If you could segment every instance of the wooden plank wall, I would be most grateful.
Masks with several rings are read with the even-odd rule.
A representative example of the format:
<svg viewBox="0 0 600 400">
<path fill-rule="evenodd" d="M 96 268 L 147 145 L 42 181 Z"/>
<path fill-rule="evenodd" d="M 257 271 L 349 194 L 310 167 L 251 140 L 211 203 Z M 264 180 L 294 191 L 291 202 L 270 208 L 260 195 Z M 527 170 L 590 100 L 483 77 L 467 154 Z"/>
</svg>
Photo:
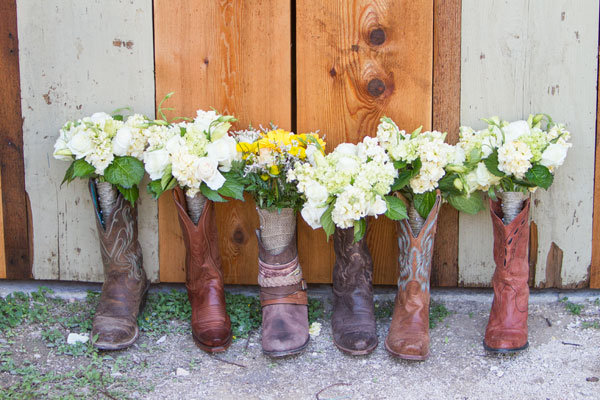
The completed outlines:
<svg viewBox="0 0 600 400">
<path fill-rule="evenodd" d="M 484 127 L 478 118 L 499 115 L 508 120 L 524 118 L 531 112 L 547 112 L 556 120 L 564 122 L 572 133 L 573 146 L 565 163 L 557 172 L 554 183 L 548 192 L 539 189 L 533 197 L 531 218 L 537 226 L 537 263 L 535 270 L 535 286 L 581 287 L 587 285 L 591 258 L 593 190 L 596 117 L 598 34 L 599 1 L 531 0 L 519 2 L 485 2 L 474 0 L 463 0 L 462 35 L 461 123 L 479 128 Z M 460 215 L 459 228 L 459 283 L 465 286 L 489 286 L 494 267 L 492 257 L 492 231 L 488 211 L 475 216 Z"/>
<path fill-rule="evenodd" d="M 6 258 L 4 239 L 3 211 L 2 204 L 2 192 L 1 173 L 0 176 L 0 279 L 6 279 L 6 261 L 5 256 Z"/>
<path fill-rule="evenodd" d="M 30 242 L 28 223 L 27 200 L 25 189 L 25 181 L 23 151 L 23 138 L 21 104 L 21 87 L 19 77 L 19 35 L 17 31 L 17 5 L 15 0 L 1 0 L 0 5 L 0 19 L 2 23 L 0 27 L 0 93 L 2 93 L 0 101 L 0 178 L 3 183 L 2 201 L 1 208 L 4 213 L 2 220 L 2 260 L 4 276 L 10 279 L 27 279 L 31 277 L 31 265 Z"/>
<path fill-rule="evenodd" d="M 597 102 L 596 131 L 596 145 L 595 162 L 594 185 L 593 223 L 592 258 L 590 272 L 590 288 L 600 289 L 600 67 L 598 71 L 597 91 L 598 89 Z M 600 61 L 600 42 L 599 44 L 599 63 Z"/>
<path fill-rule="evenodd" d="M 34 238 L 34 255 L 33 274 L 36 279 L 54 279 L 88 281 L 103 281 L 103 272 L 93 212 L 87 185 L 80 181 L 59 187 L 68 164 L 52 158 L 53 145 L 60 127 L 67 119 L 79 118 L 97 111 L 110 111 L 128 105 L 138 112 L 153 116 L 154 104 L 153 48 L 152 37 L 152 2 L 139 0 L 124 2 L 116 0 L 97 2 L 69 0 L 48 0 L 41 2 L 18 0 L 19 47 L 25 164 L 26 189 L 30 196 Z M 158 244 L 156 224 L 157 212 L 156 203 L 143 191 L 139 208 L 139 234 L 142 244 L 145 268 L 150 278 L 156 282 L 158 276 Z"/>
<path fill-rule="evenodd" d="M 167 92 L 176 91 L 169 105 L 176 107 L 175 115 L 194 116 L 196 109 L 214 107 L 222 112 L 234 114 L 239 120 L 237 128 L 245 128 L 250 124 L 267 126 L 270 121 L 291 130 L 291 22 L 290 2 L 274 0 L 230 1 L 225 2 L 209 1 L 202 4 L 192 0 L 181 1 L 176 4 L 166 0 L 156 0 L 154 5 L 156 89 L 157 103 Z M 219 242 L 225 274 L 225 280 L 229 283 L 256 284 L 258 251 L 255 230 L 258 226 L 258 218 L 253 201 L 248 198 L 245 203 L 237 201 L 217 205 L 217 222 L 219 229 Z M 159 200 L 159 214 L 161 282 L 185 281 L 184 265 L 185 253 L 178 221 L 171 194 L 167 193 Z"/>
</svg>

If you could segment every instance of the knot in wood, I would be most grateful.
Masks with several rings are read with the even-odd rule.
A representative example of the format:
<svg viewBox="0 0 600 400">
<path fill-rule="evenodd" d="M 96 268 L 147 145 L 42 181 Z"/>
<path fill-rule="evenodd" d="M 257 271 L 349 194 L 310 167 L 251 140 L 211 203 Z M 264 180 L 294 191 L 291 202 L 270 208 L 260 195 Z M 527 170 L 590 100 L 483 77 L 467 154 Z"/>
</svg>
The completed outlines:
<svg viewBox="0 0 600 400">
<path fill-rule="evenodd" d="M 374 97 L 378 97 L 382 95 L 385 91 L 386 87 L 383 81 L 379 79 L 375 78 L 368 82 L 367 89 L 370 95 Z"/>
<path fill-rule="evenodd" d="M 238 244 L 240 245 L 244 243 L 245 241 L 245 236 L 244 232 L 240 229 L 239 228 L 235 230 L 232 236 L 233 241 Z"/>
<path fill-rule="evenodd" d="M 386 39 L 386 35 L 384 30 L 382 28 L 379 28 L 372 30 L 369 35 L 369 41 L 372 45 L 376 46 L 380 45 L 384 43 Z"/>
</svg>

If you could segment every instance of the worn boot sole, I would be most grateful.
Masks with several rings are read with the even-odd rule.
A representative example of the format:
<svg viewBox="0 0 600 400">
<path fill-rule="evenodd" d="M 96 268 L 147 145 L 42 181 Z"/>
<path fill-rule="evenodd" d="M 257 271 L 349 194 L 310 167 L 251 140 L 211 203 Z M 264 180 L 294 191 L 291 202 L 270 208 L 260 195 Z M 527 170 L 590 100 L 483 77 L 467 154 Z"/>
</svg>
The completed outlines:
<svg viewBox="0 0 600 400">
<path fill-rule="evenodd" d="M 310 340 L 310 335 L 309 337 L 305 343 L 301 346 L 295 349 L 283 351 L 267 351 L 263 350 L 263 354 L 264 354 L 272 358 L 279 358 L 298 354 L 300 353 L 307 347 Z"/>
<path fill-rule="evenodd" d="M 384 343 L 386 350 L 392 355 L 405 360 L 418 361 L 424 361 L 428 359 L 430 355 L 429 351 L 425 356 L 410 355 L 398 353 L 392 350 L 391 349 L 388 345 L 387 340 Z"/>
<path fill-rule="evenodd" d="M 486 344 L 484 339 L 483 344 L 483 346 L 485 350 L 492 353 L 501 354 L 508 354 L 521 352 L 529 347 L 529 343 L 528 342 L 523 346 L 518 348 L 506 349 L 498 349 L 490 347 Z"/>
<path fill-rule="evenodd" d="M 336 346 L 339 349 L 344 352 L 350 355 L 354 356 L 363 355 L 367 355 L 374 351 L 377 347 L 379 343 L 378 341 L 371 347 L 364 350 L 354 350 L 346 348 L 338 344 L 334 339 L 333 341 Z"/>
<path fill-rule="evenodd" d="M 224 352 L 228 349 L 231 344 L 232 340 L 232 335 L 230 334 L 225 344 L 221 346 L 209 346 L 203 343 L 192 333 L 192 336 L 196 345 L 202 350 L 208 353 L 219 353 Z"/>
</svg>

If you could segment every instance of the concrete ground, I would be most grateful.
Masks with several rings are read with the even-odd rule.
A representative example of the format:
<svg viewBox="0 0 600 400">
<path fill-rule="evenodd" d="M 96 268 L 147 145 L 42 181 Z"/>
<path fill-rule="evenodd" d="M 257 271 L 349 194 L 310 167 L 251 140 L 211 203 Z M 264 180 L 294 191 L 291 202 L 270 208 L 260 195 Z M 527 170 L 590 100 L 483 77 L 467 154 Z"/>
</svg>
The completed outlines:
<svg viewBox="0 0 600 400">
<path fill-rule="evenodd" d="M 531 293 L 529 312 L 529 349 L 517 355 L 507 356 L 490 355 L 483 350 L 482 341 L 491 302 L 491 290 L 433 289 L 432 300 L 443 304 L 451 313 L 431 331 L 431 357 L 425 362 L 412 362 L 395 359 L 382 346 L 390 324 L 390 318 L 378 319 L 379 346 L 371 355 L 354 357 L 343 354 L 332 343 L 329 318 L 331 290 L 327 285 L 309 288 L 309 296 L 319 297 L 324 301 L 326 310 L 320 334 L 313 337 L 306 351 L 300 355 L 281 359 L 272 359 L 261 354 L 260 331 L 234 342 L 228 351 L 217 356 L 208 355 L 195 347 L 188 329 L 158 338 L 143 334 L 132 348 L 120 352 L 102 353 L 124 361 L 116 376 L 125 376 L 152 390 L 127 389 L 124 398 L 175 399 L 493 399 L 600 399 L 600 291 L 540 291 Z M 31 357 L 35 365 L 64 370 L 77 363 L 77 358 L 64 359 L 36 344 L 40 333 L 33 327 L 12 338 L 15 348 L 32 348 L 22 357 Z M 99 288 L 93 285 L 46 284 L 54 289 L 55 295 L 67 299 L 82 299 L 86 290 Z M 39 284 L 0 282 L 0 297 L 15 290 L 35 290 Z M 378 300 L 393 300 L 393 288 L 378 288 L 375 293 Z M 578 316 L 560 300 L 566 296 L 571 303 L 584 305 Z M 229 290 L 251 294 L 256 293 L 256 288 L 234 288 Z M 16 378 L 0 371 L 0 381 Z M 172 287 L 161 285 L 152 289 L 161 291 Z"/>
</svg>

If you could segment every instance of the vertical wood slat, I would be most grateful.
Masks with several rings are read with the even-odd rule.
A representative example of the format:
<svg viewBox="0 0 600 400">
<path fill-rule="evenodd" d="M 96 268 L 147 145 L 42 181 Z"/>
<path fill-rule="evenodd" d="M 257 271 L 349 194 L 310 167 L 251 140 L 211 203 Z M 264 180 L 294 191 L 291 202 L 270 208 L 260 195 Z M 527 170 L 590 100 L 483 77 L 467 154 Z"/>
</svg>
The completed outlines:
<svg viewBox="0 0 600 400">
<path fill-rule="evenodd" d="M 3 215 L 2 200 L 2 188 L 1 173 L 0 176 L 0 279 L 6 279 L 6 260 L 5 256 L 4 235 Z"/>
<path fill-rule="evenodd" d="M 461 28 L 462 0 L 434 0 L 433 77 L 433 114 L 432 121 L 433 129 L 447 132 L 447 142 L 454 144 L 459 140 L 460 113 L 460 102 Z M 459 238 L 458 225 L 459 216 L 457 211 L 448 204 L 443 204 L 438 219 L 438 226 L 432 264 L 431 282 L 432 286 L 458 286 L 458 242 Z"/>
<path fill-rule="evenodd" d="M 297 94 L 297 125 L 300 132 L 319 129 L 326 137 L 330 152 L 339 142 L 358 142 L 366 135 L 374 135 L 381 116 L 386 115 L 394 119 L 402 129 L 412 130 L 422 124 L 425 130 L 431 128 L 433 57 L 433 1 L 417 2 L 402 0 L 324 2 L 316 0 L 300 0 L 296 2 Z M 394 284 L 397 276 L 397 247 L 394 224 L 385 218 L 370 221 L 367 239 L 374 261 L 374 284 Z M 307 232 L 300 230 L 300 252 L 310 259 L 310 263 L 302 265 L 310 271 L 318 270 L 321 277 L 330 277 L 334 258 L 331 248 L 322 238 L 322 232 Z"/>
<path fill-rule="evenodd" d="M 597 93 L 597 105 L 596 128 L 595 166 L 594 181 L 593 215 L 592 255 L 590 271 L 590 288 L 596 289 L 600 288 L 600 68 L 598 68 Z M 600 41 L 599 43 L 599 61 L 600 59 Z"/>
<path fill-rule="evenodd" d="M 0 90 L 2 94 L 0 102 L 0 173 L 3 186 L 2 190 L 3 236 L 5 271 L 6 278 L 13 279 L 31 279 L 31 259 L 29 243 L 27 203 L 24 178 L 23 140 L 20 83 L 16 0 L 0 0 L 0 19 L 2 23 L 0 27 Z"/>
<path fill-rule="evenodd" d="M 193 116 L 197 108 L 207 109 L 212 106 L 221 112 L 233 114 L 238 118 L 237 128 L 245 128 L 251 123 L 255 126 L 272 122 L 283 128 L 291 129 L 291 49 L 290 2 L 275 0 L 253 0 L 207 1 L 200 3 L 193 0 L 180 1 L 176 4 L 166 0 L 154 0 L 156 97 L 158 103 L 167 92 L 175 91 L 174 95 L 168 103 L 177 109 L 171 116 Z M 253 201 L 247 197 L 246 203 L 235 201 L 217 205 L 217 224 L 219 228 L 219 242 L 226 283 L 256 284 L 257 268 L 257 243 L 254 230 L 258 227 L 258 218 Z M 166 192 L 159 201 L 159 235 L 160 279 L 164 282 L 185 281 L 185 251 L 171 194 Z"/>
</svg>

